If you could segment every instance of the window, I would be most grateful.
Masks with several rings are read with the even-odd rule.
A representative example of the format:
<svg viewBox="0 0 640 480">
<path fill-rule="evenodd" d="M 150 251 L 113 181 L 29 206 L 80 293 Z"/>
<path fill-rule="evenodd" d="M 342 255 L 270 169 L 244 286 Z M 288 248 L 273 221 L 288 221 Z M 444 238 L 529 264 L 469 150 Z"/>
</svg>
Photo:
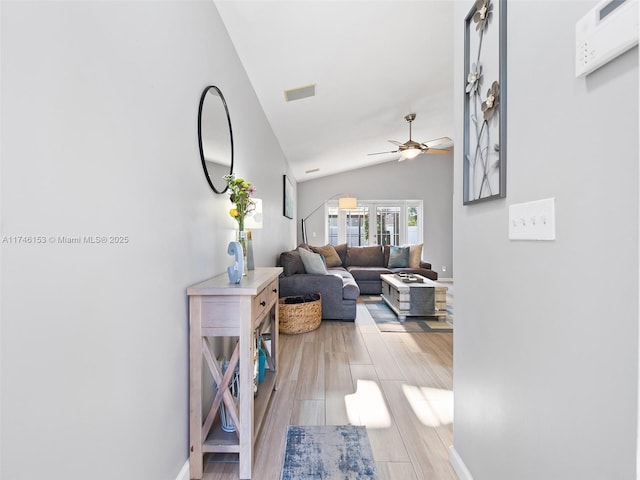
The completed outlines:
<svg viewBox="0 0 640 480">
<path fill-rule="evenodd" d="M 346 211 L 346 243 L 350 246 L 363 246 L 368 244 L 369 234 L 368 207 Z"/>
<path fill-rule="evenodd" d="M 381 245 L 399 245 L 400 218 L 401 208 L 399 207 L 378 206 L 376 209 L 376 231 L 377 235 L 376 244 Z"/>
<path fill-rule="evenodd" d="M 422 242 L 422 201 L 417 200 L 391 201 L 362 201 L 358 200 L 358 209 L 346 210 L 337 209 L 337 202 L 329 202 L 327 212 L 327 243 L 334 245 L 346 243 L 350 246 L 417 244 Z M 370 224 L 374 229 L 370 235 Z"/>
</svg>

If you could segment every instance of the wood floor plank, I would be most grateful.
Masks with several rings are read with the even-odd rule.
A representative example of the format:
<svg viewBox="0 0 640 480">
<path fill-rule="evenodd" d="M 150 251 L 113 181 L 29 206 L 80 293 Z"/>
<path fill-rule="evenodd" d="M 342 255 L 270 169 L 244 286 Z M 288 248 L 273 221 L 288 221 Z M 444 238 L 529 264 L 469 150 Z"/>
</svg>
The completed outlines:
<svg viewBox="0 0 640 480">
<path fill-rule="evenodd" d="M 296 395 L 296 399 L 315 399 L 324 400 L 325 382 L 324 342 L 318 341 L 313 343 L 304 341 L 299 364 L 298 381 L 298 388 Z"/>
<path fill-rule="evenodd" d="M 380 380 L 403 380 L 404 378 L 401 370 L 389 350 L 379 331 L 378 333 L 363 333 L 363 337 L 373 363 L 379 376 Z"/>
<path fill-rule="evenodd" d="M 425 423 L 425 415 L 421 412 L 414 412 L 415 405 L 411 405 L 403 388 L 404 383 L 399 381 L 381 381 L 382 387 L 387 398 L 408 452 L 410 459 L 419 478 L 444 480 L 457 479 L 448 458 L 448 445 L 444 445 L 436 427 Z"/>
<path fill-rule="evenodd" d="M 350 364 L 353 365 L 360 364 L 371 365 L 372 361 L 360 329 L 351 327 L 352 328 L 344 329 L 343 334 L 345 339 L 345 343 L 348 345 L 347 352 Z"/>
<path fill-rule="evenodd" d="M 377 462 L 409 462 L 409 457 L 401 436 L 381 388 L 375 368 L 371 365 L 352 365 L 351 370 L 353 382 L 356 388 L 355 393 L 346 399 L 351 424 L 366 426 L 374 457 Z"/>
<path fill-rule="evenodd" d="M 279 337 L 279 363 L 278 367 L 279 371 L 278 375 L 280 379 L 297 379 L 302 355 L 303 342 L 301 336 L 280 334 Z"/>
<path fill-rule="evenodd" d="M 403 342 L 399 343 L 389 343 L 388 347 L 391 353 L 396 359 L 399 366 L 405 378 L 409 384 L 429 387 L 451 389 L 452 377 L 449 370 L 441 371 L 440 367 L 434 367 L 427 362 L 427 356 L 422 352 L 413 352 L 409 350 Z"/>
<path fill-rule="evenodd" d="M 321 400 L 297 400 L 295 401 L 290 421 L 291 425 L 325 425 L 325 403 L 324 398 Z"/>
<path fill-rule="evenodd" d="M 239 477 L 239 465 L 236 454 L 236 458 L 230 461 L 213 460 L 211 456 L 207 456 L 204 466 L 203 480 L 225 480 Z"/>
<path fill-rule="evenodd" d="M 335 352 L 346 353 L 348 349 L 344 333 L 345 329 L 351 329 L 353 328 L 349 323 L 341 321 L 332 320 L 330 321 L 325 321 L 328 327 L 328 331 L 325 337 L 325 351 L 330 352 Z"/>
<path fill-rule="evenodd" d="M 265 416 L 264 422 L 256 440 L 256 445 L 254 457 L 254 472 L 260 472 L 255 478 L 274 479 L 280 478 L 285 449 L 287 428 L 291 423 L 291 414 L 293 410 L 295 399 L 295 393 L 297 386 L 295 381 L 282 379 L 278 390 L 273 393 L 271 400 L 271 407 L 278 406 L 269 410 L 269 414 Z"/>
<path fill-rule="evenodd" d="M 346 352 L 325 352 L 325 412 L 326 425 L 345 425 L 350 423 L 347 412 L 345 402 L 345 396 L 355 393 L 351 375 L 350 367 Z"/>
<path fill-rule="evenodd" d="M 354 322 L 359 329 L 363 333 L 375 333 L 379 331 L 371 315 L 363 302 L 359 298 L 356 308 L 356 313 L 357 311 L 355 322 Z"/>
<path fill-rule="evenodd" d="M 376 467 L 378 475 L 378 480 L 418 480 L 414 468 L 410 462 L 396 463 L 398 462 L 380 462 L 376 461 Z"/>
</svg>

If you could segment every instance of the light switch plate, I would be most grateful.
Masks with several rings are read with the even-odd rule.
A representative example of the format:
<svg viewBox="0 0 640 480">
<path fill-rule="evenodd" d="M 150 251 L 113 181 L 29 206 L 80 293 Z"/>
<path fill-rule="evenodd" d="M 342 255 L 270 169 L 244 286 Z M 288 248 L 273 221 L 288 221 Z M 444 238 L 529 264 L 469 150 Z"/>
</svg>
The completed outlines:
<svg viewBox="0 0 640 480">
<path fill-rule="evenodd" d="M 541 200 L 511 205 L 509 207 L 509 239 L 514 240 L 535 240 L 550 241 L 555 240 L 556 235 L 555 230 L 555 197 Z"/>
</svg>

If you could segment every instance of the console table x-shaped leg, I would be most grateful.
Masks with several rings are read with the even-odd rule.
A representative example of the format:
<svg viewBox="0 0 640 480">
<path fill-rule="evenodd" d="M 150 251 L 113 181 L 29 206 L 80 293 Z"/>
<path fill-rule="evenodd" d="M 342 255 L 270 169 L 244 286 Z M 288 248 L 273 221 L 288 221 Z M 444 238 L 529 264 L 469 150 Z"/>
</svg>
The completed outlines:
<svg viewBox="0 0 640 480">
<path fill-rule="evenodd" d="M 237 406 L 229 389 L 229 386 L 239 359 L 239 344 L 237 342 L 225 373 L 223 375 L 218 365 L 214 360 L 209 347 L 206 337 L 202 337 L 202 353 L 217 387 L 217 392 L 215 396 L 209 412 L 202 427 L 202 443 L 206 440 L 218 412 L 221 401 L 224 401 L 225 406 L 235 427 L 236 434 L 239 438 L 239 419 Z"/>
</svg>

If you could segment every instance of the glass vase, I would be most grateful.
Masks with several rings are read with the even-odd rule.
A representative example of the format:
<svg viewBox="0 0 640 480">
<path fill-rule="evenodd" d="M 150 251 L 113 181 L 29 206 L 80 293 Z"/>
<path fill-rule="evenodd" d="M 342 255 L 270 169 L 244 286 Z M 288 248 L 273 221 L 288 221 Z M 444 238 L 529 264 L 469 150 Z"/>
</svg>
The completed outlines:
<svg viewBox="0 0 640 480">
<path fill-rule="evenodd" d="M 236 241 L 240 243 L 243 253 L 243 276 L 246 276 L 247 272 L 247 231 L 243 229 L 236 230 Z"/>
</svg>

